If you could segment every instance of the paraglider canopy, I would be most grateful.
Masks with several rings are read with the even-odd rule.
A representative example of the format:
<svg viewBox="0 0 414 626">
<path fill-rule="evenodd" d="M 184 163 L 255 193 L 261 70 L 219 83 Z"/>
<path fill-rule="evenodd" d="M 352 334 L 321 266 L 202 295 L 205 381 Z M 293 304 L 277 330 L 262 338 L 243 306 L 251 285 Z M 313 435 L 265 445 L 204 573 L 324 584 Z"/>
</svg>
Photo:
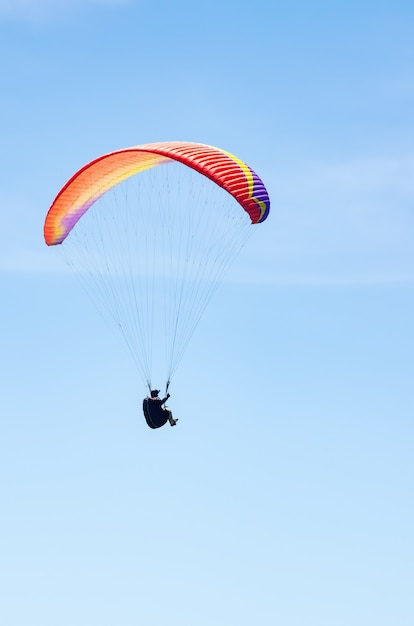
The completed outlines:
<svg viewBox="0 0 414 626">
<path fill-rule="evenodd" d="M 207 145 L 188 142 L 159 142 L 122 149 L 100 156 L 78 170 L 59 191 L 46 216 L 43 235 L 47 245 L 56 247 L 98 305 L 118 327 L 147 386 L 151 390 L 153 361 L 157 363 L 157 382 L 164 377 L 158 370 L 161 359 L 165 359 L 164 372 L 167 390 L 174 372 L 214 291 L 222 280 L 227 269 L 248 238 L 252 224 L 264 223 L 269 213 L 270 203 L 268 193 L 261 179 L 247 164 L 227 151 Z"/>
<path fill-rule="evenodd" d="M 247 212 L 253 224 L 263 222 L 266 218 L 270 208 L 270 199 L 262 181 L 248 165 L 229 153 L 211 146 L 186 142 L 167 142 L 142 145 L 113 152 L 102 156 L 86 165 L 69 180 L 56 197 L 47 215 L 44 228 L 45 241 L 49 246 L 62 243 L 74 226 L 90 206 L 111 188 L 133 175 L 172 160 L 177 161 L 194 169 L 228 191 Z"/>
</svg>

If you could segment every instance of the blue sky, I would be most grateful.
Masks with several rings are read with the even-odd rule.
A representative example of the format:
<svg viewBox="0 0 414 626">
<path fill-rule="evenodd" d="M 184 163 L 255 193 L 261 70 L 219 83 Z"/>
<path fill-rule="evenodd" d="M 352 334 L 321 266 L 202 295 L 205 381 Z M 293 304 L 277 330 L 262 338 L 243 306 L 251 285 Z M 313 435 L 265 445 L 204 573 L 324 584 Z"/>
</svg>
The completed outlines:
<svg viewBox="0 0 414 626">
<path fill-rule="evenodd" d="M 412 45 L 414 10 L 410 2 L 209 2 L 59 1 L 0 1 L 2 172 L 0 190 L 1 353 L 0 436 L 0 622 L 12 626 L 73 626 L 192 625 L 376 626 L 413 624 L 413 414 L 414 152 L 414 49 Z M 144 388 L 120 338 L 108 328 L 55 253 L 44 245 L 42 230 L 45 215 L 60 186 L 84 163 L 110 150 L 146 142 L 180 139 L 217 145 L 245 159 L 263 178 L 272 200 L 271 216 L 254 234 L 206 312 L 173 382 L 171 405 L 180 425 L 150 432 L 139 410 Z"/>
</svg>

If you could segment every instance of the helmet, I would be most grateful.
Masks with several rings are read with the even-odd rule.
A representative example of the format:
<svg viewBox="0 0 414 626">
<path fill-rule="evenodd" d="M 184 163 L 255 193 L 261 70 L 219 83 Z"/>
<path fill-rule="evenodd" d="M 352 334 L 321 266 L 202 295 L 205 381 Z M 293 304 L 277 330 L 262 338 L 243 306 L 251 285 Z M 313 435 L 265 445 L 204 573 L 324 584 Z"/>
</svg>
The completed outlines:
<svg viewBox="0 0 414 626">
<path fill-rule="evenodd" d="M 155 397 L 159 395 L 160 390 L 154 389 L 152 390 L 151 391 L 151 397 Z"/>
</svg>

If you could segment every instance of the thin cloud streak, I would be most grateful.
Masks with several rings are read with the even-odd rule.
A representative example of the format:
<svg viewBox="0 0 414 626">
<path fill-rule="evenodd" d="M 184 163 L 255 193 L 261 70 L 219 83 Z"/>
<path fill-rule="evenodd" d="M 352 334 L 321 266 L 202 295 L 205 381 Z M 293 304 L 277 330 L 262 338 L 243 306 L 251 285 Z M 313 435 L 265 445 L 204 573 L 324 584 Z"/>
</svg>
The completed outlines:
<svg viewBox="0 0 414 626">
<path fill-rule="evenodd" d="M 22 21 L 42 21 L 60 17 L 65 14 L 84 8 L 88 8 L 93 6 L 110 7 L 125 6 L 130 4 L 130 0 L 0 0 L 0 18 Z"/>
<path fill-rule="evenodd" d="M 408 155 L 399 157 L 359 158 L 343 163 L 317 163 L 301 171 L 295 172 L 295 184 L 293 188 L 293 192 L 300 190 L 305 186 L 309 190 L 314 190 L 323 196 L 334 191 L 342 194 L 381 193 L 385 190 L 395 193 L 410 193 L 414 195 L 414 156 Z M 283 187 L 286 193 L 292 193 L 289 179 Z"/>
<path fill-rule="evenodd" d="M 272 194 L 272 213 L 268 226 L 258 238 L 256 256 L 251 255 L 251 269 L 247 262 L 242 278 L 251 282 L 257 280 L 274 284 L 412 284 L 414 277 L 414 253 L 412 243 L 414 228 L 414 157 L 405 156 L 400 158 L 365 158 L 343 163 L 319 163 L 294 171 L 278 172 L 278 180 L 273 182 L 276 193 Z"/>
</svg>

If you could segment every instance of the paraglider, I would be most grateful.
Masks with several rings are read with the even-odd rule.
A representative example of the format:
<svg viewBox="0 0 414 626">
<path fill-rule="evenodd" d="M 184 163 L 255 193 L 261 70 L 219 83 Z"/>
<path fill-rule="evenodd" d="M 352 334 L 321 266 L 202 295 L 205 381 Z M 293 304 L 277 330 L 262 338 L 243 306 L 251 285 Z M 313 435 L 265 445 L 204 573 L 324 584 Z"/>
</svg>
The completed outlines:
<svg viewBox="0 0 414 626">
<path fill-rule="evenodd" d="M 234 258 L 249 237 L 251 225 L 265 222 L 270 208 L 270 200 L 263 182 L 247 164 L 228 152 L 208 145 L 186 142 L 161 142 L 131 147 L 111 152 L 91 161 L 74 174 L 58 193 L 47 214 L 44 226 L 44 236 L 47 246 L 58 246 L 67 262 L 99 306 L 115 323 L 121 332 L 139 371 L 149 390 L 153 390 L 152 382 L 153 362 L 157 364 L 157 380 L 164 375 L 167 395 L 172 377 L 211 297 Z"/>
<path fill-rule="evenodd" d="M 169 398 L 171 394 L 167 394 L 162 400 L 159 397 L 160 390 L 155 389 L 150 391 L 150 396 L 147 396 L 143 401 L 143 412 L 148 426 L 153 429 L 159 428 L 169 422 L 171 426 L 175 426 L 178 420 L 173 418 L 172 412 L 168 407 L 164 407 L 165 403 Z"/>
</svg>

